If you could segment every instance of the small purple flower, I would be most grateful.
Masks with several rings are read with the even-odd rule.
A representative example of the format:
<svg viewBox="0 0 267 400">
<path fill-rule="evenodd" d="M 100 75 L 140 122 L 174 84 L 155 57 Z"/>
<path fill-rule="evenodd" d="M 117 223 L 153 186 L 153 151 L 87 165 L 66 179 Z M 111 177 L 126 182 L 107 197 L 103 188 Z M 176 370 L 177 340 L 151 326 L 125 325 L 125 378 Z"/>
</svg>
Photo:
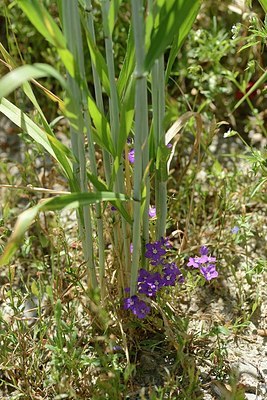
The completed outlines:
<svg viewBox="0 0 267 400">
<path fill-rule="evenodd" d="M 210 257 L 207 256 L 207 255 L 203 255 L 199 257 L 197 256 L 194 258 L 195 262 L 199 264 L 204 264 L 208 262 Z"/>
<path fill-rule="evenodd" d="M 149 277 L 150 275 L 149 271 L 146 270 L 142 268 L 142 269 L 139 270 L 138 281 L 138 282 L 142 282 L 146 281 Z"/>
<path fill-rule="evenodd" d="M 199 264 L 196 262 L 194 257 L 190 257 L 189 260 L 189 262 L 187 264 L 188 267 L 199 268 Z"/>
<path fill-rule="evenodd" d="M 208 255 L 209 251 L 207 247 L 205 246 L 201 246 L 200 250 L 200 254 L 201 256 L 206 255 Z"/>
<path fill-rule="evenodd" d="M 141 319 L 145 318 L 150 311 L 151 308 L 150 307 L 145 301 L 141 300 L 135 295 L 124 299 L 124 309 L 128 310 L 129 308 L 133 313 L 133 314 L 137 316 L 140 320 Z"/>
<path fill-rule="evenodd" d="M 124 309 L 129 310 L 127 309 L 132 309 L 135 305 L 138 300 L 138 297 L 135 295 L 124 299 Z"/>
<path fill-rule="evenodd" d="M 163 247 L 166 247 L 164 248 L 169 249 L 173 247 L 171 243 L 170 242 L 168 237 L 165 238 L 161 237 L 160 241 Z"/>
<path fill-rule="evenodd" d="M 163 278 L 164 284 L 164 286 L 173 286 L 176 282 L 176 281 L 178 277 L 178 282 L 182 283 L 184 282 L 184 278 L 180 270 L 177 265 L 173 262 L 171 263 L 169 263 L 165 264 L 163 270 L 164 274 Z"/>
<path fill-rule="evenodd" d="M 238 226 L 234 226 L 231 230 L 232 234 L 237 234 L 239 232 L 240 228 Z"/>
<path fill-rule="evenodd" d="M 132 255 L 133 251 L 133 243 L 130 243 L 130 252 Z"/>
<path fill-rule="evenodd" d="M 149 206 L 149 210 L 148 213 L 150 218 L 152 218 L 156 217 L 156 207 L 154 206 Z"/>
<path fill-rule="evenodd" d="M 165 264 L 163 269 L 164 273 L 170 273 L 175 275 L 176 276 L 182 275 L 181 271 L 180 270 L 177 265 L 173 262 L 169 263 L 167 263 Z"/>
<path fill-rule="evenodd" d="M 135 151 L 136 150 L 132 149 L 128 152 L 128 158 L 129 162 L 133 164 L 135 160 Z"/>
<path fill-rule="evenodd" d="M 158 290 L 163 286 L 162 279 L 160 273 L 152 273 L 143 269 L 142 268 L 139 272 L 138 279 L 138 289 L 139 293 L 145 294 L 150 297 L 155 296 Z"/>
<path fill-rule="evenodd" d="M 216 265 L 210 264 L 205 267 L 203 265 L 200 269 L 200 271 L 206 280 L 209 281 L 213 279 L 218 277 L 218 273 L 215 266 Z"/>
<path fill-rule="evenodd" d="M 208 258 L 207 262 L 210 263 L 216 262 L 216 257 L 208 256 Z"/>
<path fill-rule="evenodd" d="M 138 290 L 139 293 L 147 295 L 149 297 L 154 297 L 156 295 L 157 291 L 157 290 L 156 286 L 147 282 L 144 282 L 140 284 L 139 283 Z"/>
<path fill-rule="evenodd" d="M 116 211 L 118 209 L 116 207 L 112 205 L 111 207 L 111 211 Z"/>
<path fill-rule="evenodd" d="M 208 249 L 206 246 L 202 246 L 200 249 L 200 256 L 190 257 L 188 262 L 187 265 L 188 267 L 199 268 L 204 264 L 215 262 L 216 262 L 216 257 L 208 256 Z"/>
<path fill-rule="evenodd" d="M 172 144 L 170 143 L 169 143 L 165 146 L 168 148 L 172 148 Z"/>
<path fill-rule="evenodd" d="M 171 273 L 164 273 L 163 280 L 163 285 L 166 286 L 174 286 L 176 282 L 176 275 Z"/>
<path fill-rule="evenodd" d="M 114 345 L 116 346 L 113 346 L 112 350 L 114 351 L 118 351 L 122 350 L 122 347 L 118 345 Z"/>
<path fill-rule="evenodd" d="M 156 265 L 160 264 L 162 260 L 162 255 L 163 257 L 166 253 L 166 250 L 162 248 L 162 244 L 161 241 L 157 241 L 155 242 L 146 244 L 146 248 L 147 250 L 145 254 L 145 257 L 151 259 L 151 263 L 152 265 Z"/>
</svg>

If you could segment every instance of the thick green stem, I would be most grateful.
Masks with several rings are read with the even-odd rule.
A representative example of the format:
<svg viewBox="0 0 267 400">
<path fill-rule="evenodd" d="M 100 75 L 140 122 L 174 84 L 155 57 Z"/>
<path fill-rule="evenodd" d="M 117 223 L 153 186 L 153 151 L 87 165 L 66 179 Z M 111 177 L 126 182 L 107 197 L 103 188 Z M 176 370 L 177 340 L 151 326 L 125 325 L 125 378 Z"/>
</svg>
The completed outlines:
<svg viewBox="0 0 267 400">
<path fill-rule="evenodd" d="M 145 30 L 143 0 L 132 0 L 132 22 L 135 42 L 136 62 L 135 76 L 136 80 L 135 107 L 135 153 L 134 176 L 134 211 L 133 234 L 133 253 L 131 275 L 131 283 L 130 285 L 131 295 L 135 294 L 136 288 L 137 278 L 140 260 L 140 249 L 141 245 L 140 238 L 140 232 L 142 232 L 141 221 L 141 206 L 142 186 L 143 176 L 148 164 L 148 147 L 147 143 L 148 133 L 147 93 L 147 81 L 144 68 L 145 56 Z M 148 220 L 148 215 L 145 216 Z M 145 208 L 147 209 L 147 204 Z"/>
<path fill-rule="evenodd" d="M 107 63 L 109 80 L 110 84 L 110 97 L 109 101 L 110 111 L 110 119 L 111 133 L 115 149 L 118 147 L 118 140 L 120 128 L 120 115 L 119 100 L 116 83 L 115 74 L 114 62 L 113 49 L 112 37 L 109 28 L 109 20 L 108 15 L 110 2 L 106 0 L 102 0 L 101 3 L 102 8 L 103 24 L 105 40 L 106 59 Z M 126 221 L 121 216 L 121 222 L 122 226 L 123 236 L 125 264 L 125 269 L 127 270 L 130 263 L 130 244 Z M 123 193 L 125 192 L 124 177 L 122 167 L 120 164 L 117 174 L 114 187 L 116 191 Z"/>
<path fill-rule="evenodd" d="M 102 94 L 102 90 L 100 78 L 93 63 L 92 63 L 92 68 L 93 78 L 95 93 L 96 103 L 100 111 L 104 112 L 103 98 Z M 93 8 L 92 7 L 91 0 L 85 0 L 86 13 L 87 13 L 86 23 L 88 31 L 92 38 L 94 43 L 96 43 L 94 25 L 92 13 Z M 106 180 L 108 187 L 110 183 L 111 171 L 111 167 L 110 156 L 104 148 L 102 151 L 103 157 L 103 161 Z"/>
<path fill-rule="evenodd" d="M 75 76 L 71 77 L 68 73 L 67 81 L 69 92 L 71 97 L 70 106 L 71 113 L 75 115 L 75 119 L 71 120 L 71 137 L 72 145 L 77 162 L 74 166 L 76 175 L 79 185 L 81 191 L 88 191 L 88 184 L 86 170 L 85 146 L 84 135 L 83 102 L 83 97 L 80 85 L 81 81 L 85 82 L 85 75 L 82 42 L 80 20 L 77 0 L 66 3 L 64 0 L 61 5 L 63 25 L 63 29 L 69 48 L 73 55 L 76 63 L 75 68 Z M 93 247 L 93 233 L 90 207 L 87 206 L 80 209 L 78 215 L 79 228 L 82 242 L 84 255 L 88 270 L 89 285 L 94 289 L 98 286 L 96 274 Z"/>
<path fill-rule="evenodd" d="M 165 92 L 164 59 L 162 55 L 155 63 L 152 69 L 152 78 L 151 82 L 152 88 L 152 99 L 153 121 L 154 144 L 156 153 L 159 146 L 165 144 L 164 136 L 165 134 L 163 126 L 163 122 L 165 110 Z M 156 234 L 157 239 L 165 235 L 166 228 L 167 208 L 167 183 L 164 176 L 162 176 L 157 172 L 155 179 L 155 200 L 157 213 Z"/>
</svg>

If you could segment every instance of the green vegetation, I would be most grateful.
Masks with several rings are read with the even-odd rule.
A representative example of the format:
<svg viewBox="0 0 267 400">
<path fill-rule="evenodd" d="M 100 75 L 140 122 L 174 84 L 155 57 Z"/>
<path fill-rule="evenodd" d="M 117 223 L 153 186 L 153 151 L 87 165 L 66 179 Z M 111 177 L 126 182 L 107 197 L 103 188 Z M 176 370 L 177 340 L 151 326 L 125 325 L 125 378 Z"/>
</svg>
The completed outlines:
<svg viewBox="0 0 267 400">
<path fill-rule="evenodd" d="M 29 0 L 5 1 L 1 10 L 0 73 L 0 143 L 2 151 L 0 162 L 0 266 L 1 270 L 0 319 L 0 397 L 4 399 L 160 399 L 199 400 L 217 394 L 233 400 L 245 399 L 245 388 L 240 385 L 229 363 L 228 352 L 257 319 L 259 330 L 265 330 L 260 318 L 261 305 L 267 303 L 263 293 L 267 272 L 266 253 L 266 101 L 266 73 L 267 4 L 265 0 L 241 5 L 238 1 L 160 0 L 100 0 L 45 1 Z"/>
</svg>

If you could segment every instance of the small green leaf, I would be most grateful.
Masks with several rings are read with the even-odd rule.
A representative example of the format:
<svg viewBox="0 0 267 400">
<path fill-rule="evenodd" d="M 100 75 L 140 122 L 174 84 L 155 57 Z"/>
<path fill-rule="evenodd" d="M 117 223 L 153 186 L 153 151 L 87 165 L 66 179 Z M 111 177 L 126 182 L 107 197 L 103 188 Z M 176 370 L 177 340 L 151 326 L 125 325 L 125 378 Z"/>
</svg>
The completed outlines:
<svg viewBox="0 0 267 400">
<path fill-rule="evenodd" d="M 39 292 L 38 287 L 35 280 L 33 280 L 31 286 L 31 290 L 32 294 L 36 296 L 37 297 L 39 296 Z"/>
<path fill-rule="evenodd" d="M 224 133 L 223 137 L 226 138 L 231 137 L 239 134 L 238 133 L 238 132 L 234 130 L 232 130 L 231 128 L 226 132 Z"/>
</svg>

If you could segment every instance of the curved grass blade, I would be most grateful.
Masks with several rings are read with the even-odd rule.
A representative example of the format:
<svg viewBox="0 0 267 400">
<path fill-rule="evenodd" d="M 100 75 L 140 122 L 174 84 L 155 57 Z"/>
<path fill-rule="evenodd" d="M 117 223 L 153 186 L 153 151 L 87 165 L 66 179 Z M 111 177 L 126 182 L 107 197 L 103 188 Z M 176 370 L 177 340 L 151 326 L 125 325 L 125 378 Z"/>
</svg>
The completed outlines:
<svg viewBox="0 0 267 400">
<path fill-rule="evenodd" d="M 23 130 L 33 139 L 45 149 L 59 164 L 70 181 L 70 185 L 77 190 L 72 170 L 72 165 L 71 161 L 74 157 L 71 151 L 59 141 L 54 137 L 50 135 L 43 130 L 37 125 L 25 114 L 18 108 L 6 99 L 2 98 L 0 101 L 0 111 L 9 118 L 12 122 Z"/>
<path fill-rule="evenodd" d="M 116 203 L 129 200 L 129 198 L 123 194 L 111 192 L 98 192 L 94 193 L 75 193 L 64 195 L 42 200 L 35 206 L 23 212 L 18 218 L 11 236 L 0 258 L 0 266 L 6 265 L 10 260 L 19 246 L 23 238 L 25 233 L 32 223 L 40 211 L 69 209 L 73 209 L 103 201 L 114 201 Z"/>
<path fill-rule="evenodd" d="M 261 5 L 265 13 L 267 14 L 267 0 L 259 0 L 259 2 Z"/>
<path fill-rule="evenodd" d="M 92 183 L 96 190 L 104 192 L 106 192 L 108 191 L 108 187 L 107 186 L 104 182 L 94 175 L 88 172 L 87 171 L 87 175 L 90 182 Z M 110 201 L 110 202 L 120 213 L 129 224 L 132 225 L 132 221 L 131 217 L 123 205 L 120 201 L 116 200 L 117 201 Z"/>
<path fill-rule="evenodd" d="M 46 9 L 42 3 L 37 0 L 18 0 L 18 4 L 23 11 L 36 29 L 41 33 L 43 37 L 56 47 L 59 54 L 66 68 L 72 77 L 74 76 L 75 70 L 75 65 L 74 58 L 70 51 L 67 49 L 66 40 L 62 32 L 52 17 Z"/>
<path fill-rule="evenodd" d="M 88 96 L 88 108 L 95 127 L 96 128 L 95 133 L 95 138 L 99 145 L 107 150 L 111 155 L 115 156 L 115 151 L 113 143 L 111 137 L 110 125 L 109 124 L 103 113 L 100 111 L 95 102 L 91 96 Z"/>
<path fill-rule="evenodd" d="M 177 32 L 173 41 L 173 42 L 168 60 L 167 66 L 165 74 L 165 81 L 167 82 L 170 75 L 173 64 L 178 54 L 178 52 L 182 45 L 192 26 L 196 18 L 199 11 L 200 5 L 200 1 L 191 1 L 192 4 L 190 9 L 185 17 L 177 27 Z"/>
<path fill-rule="evenodd" d="M 135 65 L 135 51 L 134 42 L 133 31 L 130 25 L 128 36 L 126 53 L 121 71 L 118 79 L 117 86 L 118 90 L 119 98 L 122 99 L 125 91 L 126 91 L 127 86 L 131 76 L 133 73 Z"/>
<path fill-rule="evenodd" d="M 13 70 L 4 76 L 0 81 L 0 98 L 6 97 L 16 89 L 26 82 L 32 79 L 37 78 L 35 79 L 44 77 L 51 76 L 55 77 L 61 84 L 64 89 L 66 86 L 65 81 L 59 73 L 51 66 L 47 64 L 38 63 L 31 65 L 24 65 Z"/>
<path fill-rule="evenodd" d="M 262 76 L 257 80 L 247 93 L 245 93 L 243 97 L 238 101 L 233 110 L 234 111 L 247 99 L 248 99 L 250 95 L 264 83 L 267 79 L 267 69 Z"/>
<path fill-rule="evenodd" d="M 108 19 L 109 21 L 109 29 L 111 34 L 112 34 L 116 21 L 119 8 L 122 2 L 122 0 L 113 0 L 110 4 Z"/>
<path fill-rule="evenodd" d="M 186 28 L 183 24 L 186 19 L 189 23 L 188 18 L 195 9 L 196 5 L 199 5 L 199 0 L 157 0 L 155 7 L 157 9 L 155 14 L 156 16 L 153 28 L 151 32 L 149 44 L 145 60 L 145 70 L 149 72 L 156 59 L 160 57 L 160 55 L 164 53 L 167 47 L 172 43 L 175 36 L 177 36 L 177 30 L 180 30 L 182 25 Z"/>
</svg>

